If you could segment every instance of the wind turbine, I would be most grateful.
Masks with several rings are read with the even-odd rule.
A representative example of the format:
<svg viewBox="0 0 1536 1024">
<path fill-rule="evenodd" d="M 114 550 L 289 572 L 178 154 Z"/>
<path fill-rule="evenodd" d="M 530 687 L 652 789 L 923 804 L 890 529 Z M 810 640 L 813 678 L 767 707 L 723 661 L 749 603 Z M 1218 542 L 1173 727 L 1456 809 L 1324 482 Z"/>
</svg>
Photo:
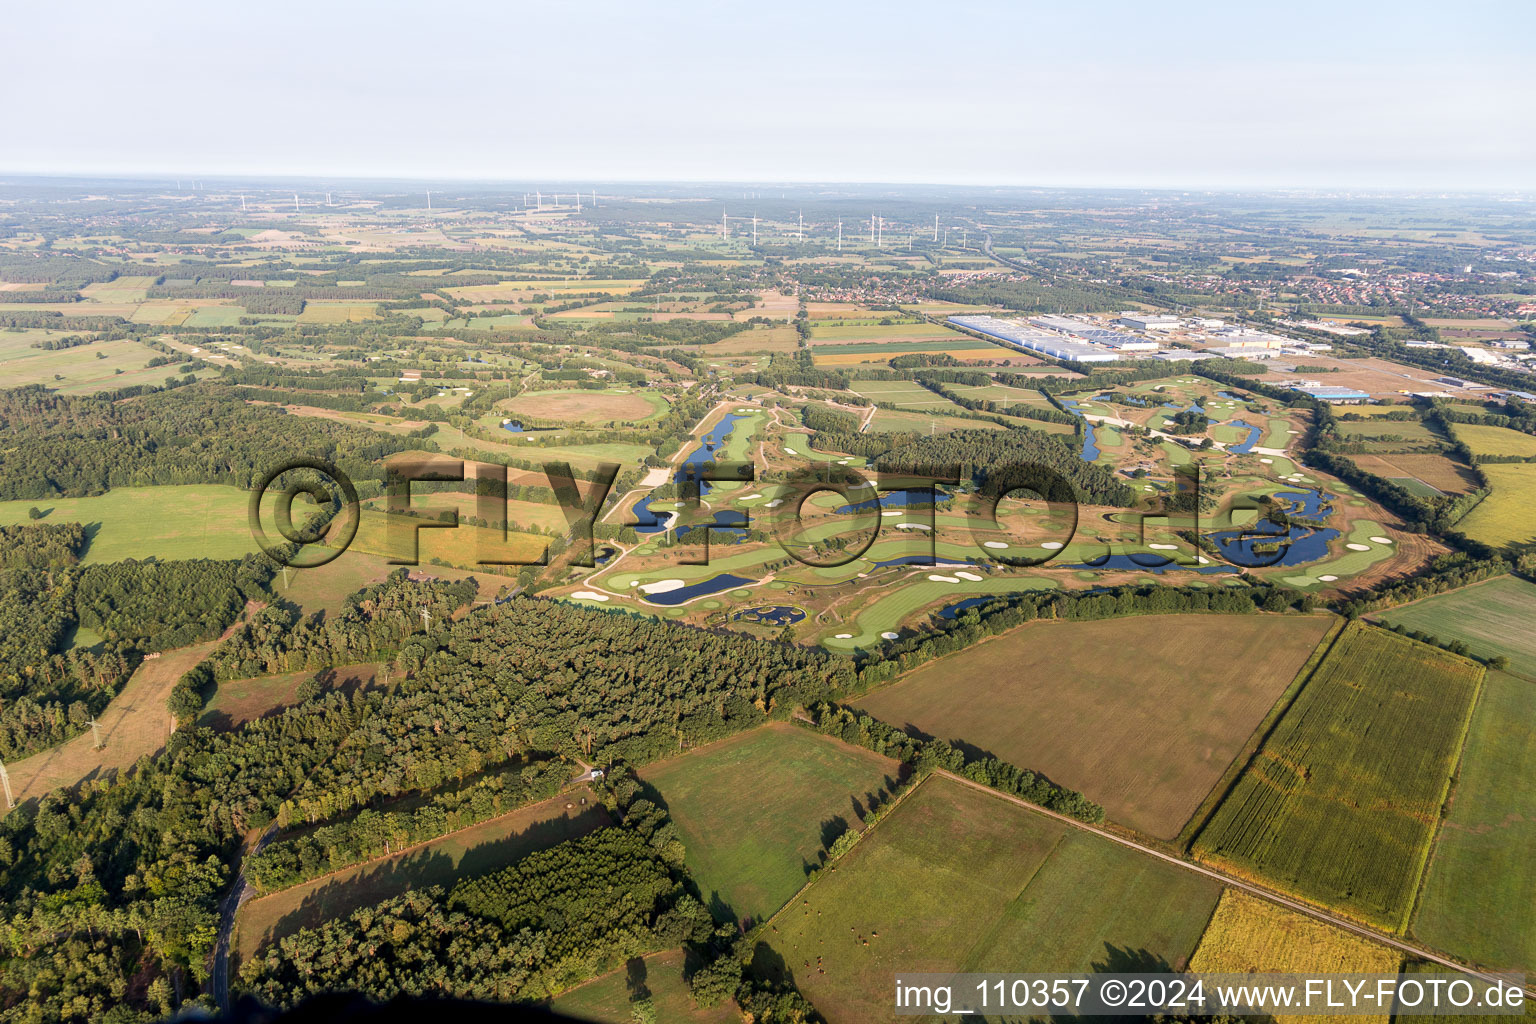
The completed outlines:
<svg viewBox="0 0 1536 1024">
<path fill-rule="evenodd" d="M 244 194 L 241 194 L 242 212 L 247 212 L 246 199 Z"/>
<path fill-rule="evenodd" d="M 838 232 L 837 245 L 837 251 L 840 252 L 842 245 L 842 224 L 839 218 L 837 225 Z"/>
<path fill-rule="evenodd" d="M 295 210 L 298 214 L 300 207 L 298 194 L 296 192 L 293 197 L 294 201 Z"/>
<path fill-rule="evenodd" d="M 753 246 L 754 248 L 758 245 L 757 238 L 758 216 L 754 211 L 753 220 Z"/>
<path fill-rule="evenodd" d="M 579 190 L 575 194 L 576 210 L 577 214 L 581 212 L 581 194 Z"/>
<path fill-rule="evenodd" d="M 726 211 L 722 208 L 721 232 L 722 240 L 725 240 L 728 236 L 727 216 Z"/>
<path fill-rule="evenodd" d="M 431 200 L 431 192 L 429 188 L 426 192 L 427 209 L 430 211 L 432 209 Z"/>
<path fill-rule="evenodd" d="M 939 215 L 935 213 L 934 224 L 934 229 L 933 242 L 939 242 Z"/>
<path fill-rule="evenodd" d="M 803 211 L 799 211 L 798 230 L 798 240 L 803 242 Z"/>
</svg>

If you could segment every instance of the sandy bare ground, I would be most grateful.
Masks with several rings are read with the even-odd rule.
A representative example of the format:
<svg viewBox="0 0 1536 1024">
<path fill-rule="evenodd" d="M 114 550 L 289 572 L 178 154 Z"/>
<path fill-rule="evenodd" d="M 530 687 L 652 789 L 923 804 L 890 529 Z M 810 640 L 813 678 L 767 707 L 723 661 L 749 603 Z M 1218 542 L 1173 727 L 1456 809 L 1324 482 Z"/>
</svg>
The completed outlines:
<svg viewBox="0 0 1536 1024">
<path fill-rule="evenodd" d="M 14 799 L 19 803 L 105 772 L 130 767 L 142 756 L 154 754 L 163 749 L 171 731 L 171 717 L 165 703 L 180 677 L 208 655 L 218 641 L 210 641 L 165 653 L 142 663 L 119 693 L 97 719 L 103 748 L 95 750 L 90 729 L 70 740 L 8 766 Z"/>
</svg>

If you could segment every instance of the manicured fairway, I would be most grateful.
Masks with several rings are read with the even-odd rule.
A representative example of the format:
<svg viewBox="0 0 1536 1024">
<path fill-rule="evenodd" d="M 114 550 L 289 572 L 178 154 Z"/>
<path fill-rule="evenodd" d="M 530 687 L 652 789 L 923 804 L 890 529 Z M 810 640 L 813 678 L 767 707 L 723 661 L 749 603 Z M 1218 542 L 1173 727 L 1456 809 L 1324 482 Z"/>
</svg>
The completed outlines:
<svg viewBox="0 0 1536 1024">
<path fill-rule="evenodd" d="M 1118 951 L 1130 951 L 1178 967 L 1190 955 L 1219 895 L 1220 884 L 1021 808 L 991 793 L 936 776 L 924 782 L 799 899 L 786 906 L 763 937 L 782 959 L 783 971 L 764 971 L 789 975 L 829 1022 L 889 1020 L 891 981 L 895 971 L 1072 971 L 1129 968 Z"/>
<path fill-rule="evenodd" d="M 827 842 L 849 827 L 858 828 L 875 795 L 889 792 L 899 776 L 897 762 L 793 726 L 779 724 L 760 728 L 643 769 L 640 776 L 659 791 L 683 837 L 687 866 L 708 902 L 718 897 L 738 919 L 760 920 L 772 914 L 805 883 L 806 867 L 816 865 Z"/>
<path fill-rule="evenodd" d="M 1460 640 L 1466 643 L 1472 654 L 1480 658 L 1502 655 L 1509 659 L 1509 672 L 1536 682 L 1536 585 L 1514 576 L 1505 576 L 1380 613 L 1378 617 L 1386 622 L 1431 634 L 1443 640 Z"/>
<path fill-rule="evenodd" d="M 1306 974 L 1355 973 L 1394 974 L 1403 957 L 1389 947 L 1233 888 L 1225 891 L 1190 963 L 1192 973 L 1287 973 Z M 1334 1017 L 1295 1014 L 1276 1017 L 1281 1024 L 1322 1024 Z M 1388 1013 L 1353 1018 L 1375 1024 L 1386 1024 Z"/>
<path fill-rule="evenodd" d="M 1536 905 L 1536 730 L 1536 685 L 1495 671 L 1489 675 L 1470 731 L 1448 818 L 1439 834 L 1412 927 L 1413 936 L 1489 967 L 1536 972 L 1536 917 L 1527 911 Z"/>
<path fill-rule="evenodd" d="M 562 994 L 549 1005 L 551 1009 L 566 1016 L 599 1024 L 635 1024 L 632 1008 L 637 981 L 648 993 L 660 1024 L 679 1022 L 686 1024 L 741 1024 L 740 1011 L 731 999 L 705 1011 L 696 1006 L 684 977 L 685 952 L 681 950 L 671 950 L 642 957 L 643 969 L 638 971 L 627 965 Z"/>
<path fill-rule="evenodd" d="M 88 563 L 112 562 L 133 558 L 190 559 L 199 558 L 230 559 L 256 550 L 247 519 L 249 493 L 224 485 L 169 485 L 148 487 L 122 487 L 92 497 L 5 501 L 0 503 L 0 524 L 28 523 L 28 509 L 34 505 L 48 512 L 43 522 L 78 522 L 99 527 L 92 537 L 83 560 Z"/>
<path fill-rule="evenodd" d="M 1366 922 L 1397 932 L 1405 929 L 1415 889 L 1424 866 L 1483 673 L 1480 665 L 1377 628 L 1356 624 L 1347 628 L 1271 733 L 1197 839 L 1193 850 L 1200 858 L 1243 877 L 1259 880 Z"/>
<path fill-rule="evenodd" d="M 1173 837 L 1212 787 L 1327 630 L 1331 620 L 1321 617 L 1183 615 L 1138 617 L 1092 622 L 1036 622 L 929 664 L 859 701 L 859 707 L 897 726 L 913 725 L 929 734 L 974 745 L 1022 767 L 1037 770 L 1103 804 L 1110 819 L 1160 837 Z"/>
</svg>

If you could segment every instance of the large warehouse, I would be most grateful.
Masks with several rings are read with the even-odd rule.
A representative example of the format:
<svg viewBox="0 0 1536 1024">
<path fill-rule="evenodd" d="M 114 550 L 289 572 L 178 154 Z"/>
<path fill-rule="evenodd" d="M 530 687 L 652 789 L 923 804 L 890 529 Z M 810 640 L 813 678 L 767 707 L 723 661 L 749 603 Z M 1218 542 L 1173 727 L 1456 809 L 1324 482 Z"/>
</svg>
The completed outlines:
<svg viewBox="0 0 1536 1024">
<path fill-rule="evenodd" d="M 1036 329 L 1024 323 L 983 315 L 949 316 L 948 323 L 992 337 L 1016 347 L 1058 359 L 1082 362 L 1112 362 L 1119 358 L 1115 352 L 1105 347 L 1067 339 L 1058 334 Z"/>
</svg>

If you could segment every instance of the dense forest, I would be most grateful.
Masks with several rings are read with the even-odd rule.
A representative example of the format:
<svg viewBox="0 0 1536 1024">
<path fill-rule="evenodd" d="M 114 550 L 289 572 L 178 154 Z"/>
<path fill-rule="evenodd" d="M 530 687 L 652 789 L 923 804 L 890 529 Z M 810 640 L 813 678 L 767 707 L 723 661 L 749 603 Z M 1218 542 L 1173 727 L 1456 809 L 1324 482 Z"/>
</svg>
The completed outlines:
<svg viewBox="0 0 1536 1024">
<path fill-rule="evenodd" d="M 925 467 L 958 466 L 962 477 L 991 493 L 999 494 L 1011 488 L 1029 488 L 1049 500 L 1127 507 L 1135 505 L 1136 493 L 1106 468 L 1083 460 L 1079 449 L 1055 436 L 1037 431 L 1022 430 L 1000 431 L 964 430 L 933 437 L 924 437 L 896 447 L 878 456 L 873 463 L 877 471 L 894 473 L 918 471 Z"/>
</svg>

